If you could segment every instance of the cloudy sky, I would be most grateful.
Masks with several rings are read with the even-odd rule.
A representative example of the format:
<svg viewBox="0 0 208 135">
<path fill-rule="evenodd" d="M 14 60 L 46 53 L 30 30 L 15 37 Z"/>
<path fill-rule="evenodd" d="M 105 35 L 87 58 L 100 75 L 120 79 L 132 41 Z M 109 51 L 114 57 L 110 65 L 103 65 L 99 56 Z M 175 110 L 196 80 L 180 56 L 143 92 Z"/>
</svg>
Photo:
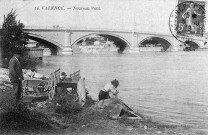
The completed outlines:
<svg viewBox="0 0 208 135">
<path fill-rule="evenodd" d="M 49 26 L 58 25 L 64 27 L 84 27 L 93 28 L 126 29 L 130 30 L 135 29 L 139 31 L 152 32 L 165 33 L 169 33 L 169 27 L 168 23 L 171 12 L 176 6 L 176 0 L 0 0 L 0 21 L 3 22 L 3 15 L 8 13 L 12 8 L 16 10 L 18 17 L 25 25 L 30 26 Z"/>
</svg>

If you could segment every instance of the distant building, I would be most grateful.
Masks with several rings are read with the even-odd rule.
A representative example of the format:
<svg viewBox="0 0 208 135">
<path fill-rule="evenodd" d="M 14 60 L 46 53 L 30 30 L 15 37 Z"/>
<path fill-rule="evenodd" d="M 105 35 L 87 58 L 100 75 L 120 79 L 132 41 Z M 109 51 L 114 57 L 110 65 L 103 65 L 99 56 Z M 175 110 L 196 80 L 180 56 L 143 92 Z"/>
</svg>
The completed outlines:
<svg viewBox="0 0 208 135">
<path fill-rule="evenodd" d="M 36 47 L 36 46 L 38 42 L 30 40 L 26 46 L 27 47 L 32 48 Z"/>
</svg>

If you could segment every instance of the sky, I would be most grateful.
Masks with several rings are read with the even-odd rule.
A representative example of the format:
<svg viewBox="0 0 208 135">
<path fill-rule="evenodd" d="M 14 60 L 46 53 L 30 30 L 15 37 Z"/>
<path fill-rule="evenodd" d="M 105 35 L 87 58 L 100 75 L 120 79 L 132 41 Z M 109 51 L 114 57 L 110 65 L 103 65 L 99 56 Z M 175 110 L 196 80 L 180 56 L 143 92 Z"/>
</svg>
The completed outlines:
<svg viewBox="0 0 208 135">
<path fill-rule="evenodd" d="M 169 19 L 171 12 L 176 7 L 177 0 L 0 0 L 0 22 L 3 22 L 3 16 L 9 12 L 10 12 L 12 8 L 15 9 L 18 15 L 17 18 L 27 26 L 51 26 L 58 25 L 61 27 L 97 28 L 108 29 L 121 29 L 134 30 L 144 32 L 170 33 L 169 26 Z"/>
</svg>

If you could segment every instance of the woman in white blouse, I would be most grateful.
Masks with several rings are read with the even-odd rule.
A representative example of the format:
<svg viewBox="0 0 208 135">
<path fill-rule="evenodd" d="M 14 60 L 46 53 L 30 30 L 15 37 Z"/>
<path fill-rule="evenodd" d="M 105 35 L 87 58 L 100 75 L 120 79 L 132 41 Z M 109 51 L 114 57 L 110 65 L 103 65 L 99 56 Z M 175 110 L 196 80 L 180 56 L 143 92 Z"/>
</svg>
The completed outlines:
<svg viewBox="0 0 208 135">
<path fill-rule="evenodd" d="M 107 83 L 102 90 L 100 90 L 98 97 L 99 97 L 99 101 L 102 100 L 103 100 L 103 103 L 105 99 L 110 99 L 108 98 L 116 97 L 119 92 L 117 89 L 118 85 L 119 85 L 119 81 L 115 79 L 112 81 Z M 112 95 L 110 95 L 111 92 Z"/>
</svg>

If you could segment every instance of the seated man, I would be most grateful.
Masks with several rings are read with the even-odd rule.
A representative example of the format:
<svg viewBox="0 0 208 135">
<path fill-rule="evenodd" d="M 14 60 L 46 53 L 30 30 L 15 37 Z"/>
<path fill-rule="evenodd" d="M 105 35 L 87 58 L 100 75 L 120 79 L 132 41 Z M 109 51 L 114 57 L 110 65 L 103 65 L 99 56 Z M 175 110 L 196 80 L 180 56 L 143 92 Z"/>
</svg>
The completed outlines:
<svg viewBox="0 0 208 135">
<path fill-rule="evenodd" d="M 62 72 L 60 76 L 60 80 L 63 81 L 65 80 L 67 75 L 66 74 L 65 72 Z"/>
<path fill-rule="evenodd" d="M 56 90 L 57 96 L 64 95 L 62 94 L 67 94 L 67 88 L 64 88 L 63 86 L 63 82 L 61 81 L 66 81 L 67 78 L 65 77 L 67 76 L 65 72 L 62 72 L 60 76 L 60 81 L 58 85 L 56 86 L 58 86 Z"/>
</svg>

